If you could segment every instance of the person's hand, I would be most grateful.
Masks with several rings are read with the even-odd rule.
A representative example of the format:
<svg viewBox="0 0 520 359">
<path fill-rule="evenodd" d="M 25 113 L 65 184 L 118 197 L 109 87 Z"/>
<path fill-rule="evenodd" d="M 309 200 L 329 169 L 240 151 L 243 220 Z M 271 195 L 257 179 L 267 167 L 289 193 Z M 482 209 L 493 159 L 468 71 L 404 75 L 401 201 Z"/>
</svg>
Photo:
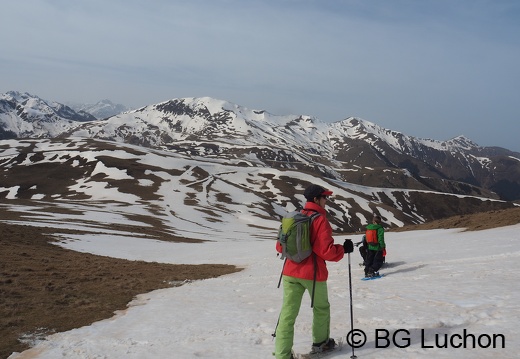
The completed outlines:
<svg viewBox="0 0 520 359">
<path fill-rule="evenodd" d="M 344 253 L 352 253 L 354 249 L 354 246 L 351 240 L 350 239 L 346 239 L 343 245 L 344 251 Z"/>
</svg>

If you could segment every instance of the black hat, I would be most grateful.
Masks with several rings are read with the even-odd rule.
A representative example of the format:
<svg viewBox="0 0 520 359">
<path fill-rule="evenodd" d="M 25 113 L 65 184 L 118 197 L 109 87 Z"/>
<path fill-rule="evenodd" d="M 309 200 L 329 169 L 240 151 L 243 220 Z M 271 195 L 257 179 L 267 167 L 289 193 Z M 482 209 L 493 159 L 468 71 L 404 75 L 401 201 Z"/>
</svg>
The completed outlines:
<svg viewBox="0 0 520 359">
<path fill-rule="evenodd" d="M 318 185 L 313 184 L 311 185 L 305 189 L 304 194 L 304 195 L 307 200 L 307 201 L 311 202 L 313 201 L 315 197 L 326 196 L 331 196 L 333 192 L 329 190 L 327 190 L 322 187 Z"/>
</svg>

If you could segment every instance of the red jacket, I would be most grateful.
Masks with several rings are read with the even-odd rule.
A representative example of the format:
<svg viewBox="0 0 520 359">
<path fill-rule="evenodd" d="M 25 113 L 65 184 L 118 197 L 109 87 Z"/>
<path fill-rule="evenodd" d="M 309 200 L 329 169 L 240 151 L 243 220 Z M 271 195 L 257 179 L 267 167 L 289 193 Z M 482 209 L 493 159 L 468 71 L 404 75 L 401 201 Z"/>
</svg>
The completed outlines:
<svg viewBox="0 0 520 359">
<path fill-rule="evenodd" d="M 316 256 L 317 269 L 316 278 L 317 281 L 326 281 L 328 278 L 328 272 L 325 261 L 332 261 L 336 262 L 340 260 L 344 257 L 344 247 L 340 244 L 334 244 L 334 240 L 332 236 L 332 229 L 326 217 L 326 210 L 313 202 L 307 202 L 301 213 L 311 215 L 316 211 L 320 213 L 313 221 L 311 227 L 311 241 L 313 250 L 313 254 L 300 263 L 296 263 L 287 259 L 283 272 L 284 275 L 305 279 L 314 280 L 314 256 Z M 281 253 L 283 249 L 277 240 L 276 246 L 276 250 Z"/>
</svg>

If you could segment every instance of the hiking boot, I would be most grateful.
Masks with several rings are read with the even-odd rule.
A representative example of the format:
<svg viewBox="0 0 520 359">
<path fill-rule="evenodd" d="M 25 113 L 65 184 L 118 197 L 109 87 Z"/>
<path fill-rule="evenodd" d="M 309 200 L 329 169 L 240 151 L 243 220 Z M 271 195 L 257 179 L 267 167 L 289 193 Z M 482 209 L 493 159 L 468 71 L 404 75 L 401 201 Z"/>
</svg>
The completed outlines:
<svg viewBox="0 0 520 359">
<path fill-rule="evenodd" d="M 370 269 L 370 270 L 365 273 L 365 277 L 368 278 L 376 277 L 380 275 L 378 271 L 376 272 Z"/>
<path fill-rule="evenodd" d="M 331 338 L 328 339 L 320 343 L 313 343 L 312 346 L 311 350 L 311 354 L 317 353 L 321 353 L 333 350 L 337 345 L 336 344 L 335 340 Z"/>
</svg>

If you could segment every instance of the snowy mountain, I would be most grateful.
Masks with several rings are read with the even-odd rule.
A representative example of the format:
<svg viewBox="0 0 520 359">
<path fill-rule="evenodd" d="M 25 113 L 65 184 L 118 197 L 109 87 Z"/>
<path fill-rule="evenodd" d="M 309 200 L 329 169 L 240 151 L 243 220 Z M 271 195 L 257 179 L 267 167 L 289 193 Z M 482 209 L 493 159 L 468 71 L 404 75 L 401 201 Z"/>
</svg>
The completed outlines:
<svg viewBox="0 0 520 359">
<path fill-rule="evenodd" d="M 23 93 L 12 91 L 4 94 L 0 94 L 0 139 L 11 138 L 22 138 L 31 137 L 44 138 L 57 136 L 66 131 L 77 126 L 79 122 L 92 121 L 96 119 L 93 116 L 85 112 L 77 112 L 65 105 L 55 102 L 49 102 L 27 93 Z"/>
<path fill-rule="evenodd" d="M 105 121 L 85 123 L 67 132 L 67 136 L 91 137 L 165 149 L 193 155 L 215 156 L 220 158 L 241 159 L 256 166 L 297 169 L 336 179 L 363 185 L 399 188 L 411 188 L 463 194 L 480 195 L 508 200 L 520 199 L 520 161 L 520 154 L 498 148 L 482 148 L 463 136 L 447 141 L 420 139 L 382 128 L 368 121 L 352 118 L 330 124 L 323 123 L 313 117 L 292 115 L 282 116 L 273 115 L 265 111 L 252 110 L 224 101 L 207 98 L 187 98 L 167 101 L 111 117 Z"/>
<path fill-rule="evenodd" d="M 129 108 L 121 104 L 115 104 L 108 99 L 104 99 L 94 104 L 70 104 L 71 108 L 78 112 L 85 112 L 90 114 L 97 119 L 104 119 L 130 110 Z"/>
<path fill-rule="evenodd" d="M 350 118 L 334 123 L 324 123 L 315 118 L 302 115 L 277 116 L 262 110 L 252 110 L 229 102 L 206 97 L 174 99 L 116 115 L 103 120 L 80 123 L 58 118 L 59 128 L 41 125 L 31 136 L 30 131 L 34 126 L 24 131 L 18 130 L 31 124 L 27 117 L 22 117 L 10 108 L 0 112 L 0 125 L 4 127 L 5 138 L 21 137 L 88 137 L 166 150 L 185 155 L 217 158 L 236 162 L 241 166 L 297 170 L 328 178 L 366 186 L 390 188 L 402 188 L 486 197 L 511 201 L 520 199 L 520 154 L 496 147 L 481 147 L 462 136 L 446 141 L 420 139 L 386 129 L 363 119 Z M 40 103 L 36 97 L 31 102 Z"/>
</svg>

